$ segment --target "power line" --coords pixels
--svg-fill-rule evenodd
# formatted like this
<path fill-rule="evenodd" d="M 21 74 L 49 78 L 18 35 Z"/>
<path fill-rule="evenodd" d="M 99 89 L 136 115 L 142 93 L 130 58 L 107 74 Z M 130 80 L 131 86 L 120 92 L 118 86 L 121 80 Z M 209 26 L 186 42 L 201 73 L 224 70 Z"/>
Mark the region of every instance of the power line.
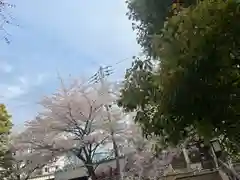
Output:
<path fill-rule="evenodd" d="M 118 65 L 123 62 L 130 59 L 131 58 L 125 58 L 123 59 L 122 59 L 113 64 L 106 66 L 102 67 L 104 66 L 100 66 L 97 72 L 92 76 L 90 78 L 89 82 L 92 83 L 97 83 L 109 76 L 114 73 L 114 69 L 113 66 Z"/>
<path fill-rule="evenodd" d="M 91 77 L 89 82 L 92 83 L 97 83 L 101 81 L 103 79 L 111 75 L 112 74 L 113 74 L 112 66 L 106 66 L 104 67 L 100 66 L 98 71 Z"/>
<path fill-rule="evenodd" d="M 127 61 L 125 60 L 129 60 L 133 58 L 132 57 L 130 58 L 125 58 L 120 60 L 113 64 L 111 65 L 117 65 L 121 63 Z"/>

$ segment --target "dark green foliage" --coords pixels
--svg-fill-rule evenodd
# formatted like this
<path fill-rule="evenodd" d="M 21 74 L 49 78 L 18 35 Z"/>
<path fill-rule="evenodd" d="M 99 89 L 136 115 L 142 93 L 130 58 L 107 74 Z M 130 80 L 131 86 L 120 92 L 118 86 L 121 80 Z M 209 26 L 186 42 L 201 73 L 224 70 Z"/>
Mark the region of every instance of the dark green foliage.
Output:
<path fill-rule="evenodd" d="M 183 10 L 178 14 L 170 18 L 162 32 L 162 36 L 156 36 L 154 40 L 155 47 L 154 52 L 160 60 L 155 61 L 159 65 L 155 73 L 151 68 L 138 70 L 130 69 L 130 73 L 128 72 L 126 78 L 125 86 L 122 91 L 122 97 L 119 103 L 127 110 L 137 110 L 137 114 L 136 121 L 140 123 L 147 134 L 152 133 L 165 137 L 164 143 L 171 143 L 176 144 L 195 133 L 207 139 L 218 136 L 225 142 L 234 146 L 233 150 L 240 141 L 240 68 L 240 25 L 239 21 L 240 17 L 239 5 L 236 1 L 230 0 L 224 2 L 220 0 L 210 1 L 205 0 L 194 6 L 192 6 Z M 148 74 L 141 79 L 139 76 Z"/>
<path fill-rule="evenodd" d="M 160 34 L 165 22 L 168 16 L 171 15 L 172 11 L 172 4 L 175 3 L 180 2 L 180 4 L 184 6 L 188 6 L 195 2 L 195 0 L 187 0 L 181 1 L 175 0 L 127 0 L 126 2 L 128 6 L 129 11 L 127 15 L 132 22 L 133 29 L 138 31 L 137 32 L 137 38 L 138 42 L 143 48 L 146 53 L 150 56 L 154 56 L 156 55 L 152 48 L 152 40 L 155 34 Z"/>
<path fill-rule="evenodd" d="M 134 30 L 137 30 L 138 39 L 137 39 L 139 44 L 143 47 L 147 53 L 151 55 L 153 54 L 152 47 L 152 39 L 153 35 L 160 33 L 160 31 L 162 27 L 167 15 L 171 8 L 172 0 L 168 0 L 164 1 L 160 0 L 128 0 L 127 3 L 129 11 L 127 14 L 129 18 L 133 21 L 132 25 Z"/>

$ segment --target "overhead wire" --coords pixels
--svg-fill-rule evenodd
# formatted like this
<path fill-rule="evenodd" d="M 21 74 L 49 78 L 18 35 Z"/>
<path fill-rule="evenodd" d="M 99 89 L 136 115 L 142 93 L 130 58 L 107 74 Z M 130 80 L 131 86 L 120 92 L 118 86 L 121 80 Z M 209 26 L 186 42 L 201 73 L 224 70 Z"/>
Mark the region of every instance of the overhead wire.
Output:
<path fill-rule="evenodd" d="M 104 78 L 104 77 L 108 77 L 112 74 L 114 73 L 114 69 L 117 69 L 115 68 L 117 64 L 118 65 L 126 61 L 132 59 L 130 58 L 126 58 L 122 59 L 112 64 L 104 66 L 99 66 L 99 68 L 97 72 L 92 76 L 89 78 L 89 82 L 91 83 L 95 83 L 99 82 L 100 78 L 99 80 L 99 77 Z"/>
<path fill-rule="evenodd" d="M 128 60 L 130 60 L 133 58 L 131 57 L 132 58 L 128 58 L 120 59 L 120 60 L 109 65 L 103 66 L 102 66 L 97 63 L 98 62 L 93 62 L 97 65 L 98 64 L 99 66 L 99 69 L 98 70 L 94 75 L 90 76 L 89 81 L 87 82 L 94 83 L 92 82 L 97 83 L 99 81 L 99 77 L 108 77 L 113 74 L 114 74 L 114 71 L 118 65 Z M 18 105 L 12 106 L 13 109 L 18 108 L 23 108 L 27 106 L 33 105 L 36 103 L 32 102 L 28 102 L 26 103 L 21 103 Z M 58 79 L 60 76 L 59 71 L 57 70 Z M 5 97 L 0 97 L 3 98 Z M 101 74 L 102 73 L 104 74 Z"/>

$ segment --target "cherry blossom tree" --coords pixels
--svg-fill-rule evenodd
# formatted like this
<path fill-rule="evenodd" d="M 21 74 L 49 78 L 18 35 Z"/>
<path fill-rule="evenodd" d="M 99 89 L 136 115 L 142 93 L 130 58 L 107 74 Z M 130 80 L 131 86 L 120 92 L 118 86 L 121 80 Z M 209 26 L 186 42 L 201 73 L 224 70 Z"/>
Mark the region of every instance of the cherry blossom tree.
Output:
<path fill-rule="evenodd" d="M 108 75 L 109 77 L 109 72 L 108 68 L 104 68 L 100 66 L 99 70 L 93 77 L 93 81 L 91 82 L 99 83 L 103 89 L 103 91 L 108 92 L 108 95 L 112 97 L 112 101 L 104 106 L 106 115 L 105 113 L 104 115 L 106 120 L 104 122 L 104 131 L 110 135 L 112 143 L 112 147 L 114 152 L 114 154 L 116 161 L 116 171 L 119 177 L 120 177 L 121 173 L 120 168 L 120 155 L 119 151 L 125 147 L 127 142 L 134 136 L 133 132 L 137 132 L 131 129 L 136 127 L 134 126 L 128 126 L 129 122 L 132 122 L 133 117 L 134 113 L 127 113 L 129 114 L 124 113 L 123 109 L 118 106 L 118 100 L 121 96 L 120 91 L 119 91 L 122 85 L 122 83 L 113 83 L 115 84 L 110 83 L 111 84 L 109 87 L 109 83 L 106 78 Z"/>
<path fill-rule="evenodd" d="M 147 151 L 142 151 L 136 153 L 131 156 L 130 165 L 131 163 L 130 168 L 127 169 L 125 177 L 126 176 L 131 177 L 135 177 L 135 179 L 142 179 L 143 177 L 151 179 L 156 179 L 162 176 L 163 176 L 164 171 L 170 164 L 175 154 L 174 152 L 162 152 L 161 155 L 155 156 L 151 152 Z"/>
<path fill-rule="evenodd" d="M 122 118 L 122 114 L 111 106 L 114 102 L 116 97 L 115 97 L 109 92 L 114 90 L 110 83 L 104 83 L 90 84 L 78 81 L 73 81 L 75 82 L 68 86 L 62 81 L 60 90 L 50 96 L 44 98 L 41 102 L 43 109 L 34 120 L 28 121 L 26 124 L 27 129 L 26 130 L 19 139 L 20 143 L 30 144 L 33 149 L 41 154 L 44 152 L 53 158 L 62 153 L 70 152 L 78 157 L 83 163 L 92 179 L 95 180 L 96 178 L 95 170 L 99 164 L 94 162 L 94 158 L 99 149 L 108 143 L 112 142 L 117 143 L 115 142 L 121 139 L 116 137 L 115 134 L 122 131 L 113 128 L 113 124 L 118 124 L 116 121 Z"/>
<path fill-rule="evenodd" d="M 131 124 L 132 128 L 131 128 L 133 132 L 132 133 L 136 135 L 131 139 L 129 139 L 130 148 L 135 150 L 132 150 L 133 153 L 129 155 L 127 165 L 126 164 L 124 179 L 135 179 L 139 180 L 143 178 L 153 179 L 155 180 L 162 176 L 164 172 L 165 169 L 169 167 L 174 157 L 178 156 L 180 152 L 179 148 L 177 147 L 174 148 L 172 147 L 165 148 L 164 150 L 156 151 L 155 146 L 159 143 L 160 137 L 152 136 L 153 137 L 147 139 L 142 136 L 141 129 L 136 126 L 133 124 Z"/>
<path fill-rule="evenodd" d="M 121 142 L 124 150 L 127 156 L 129 156 L 128 160 L 129 162 L 130 168 L 124 169 L 127 170 L 124 174 L 120 174 L 125 178 L 136 178 L 140 179 L 143 177 L 151 178 L 152 179 L 156 179 L 160 176 L 163 175 L 163 171 L 169 166 L 173 158 L 179 154 L 179 148 L 174 148 L 166 147 L 161 151 L 156 154 L 156 150 L 159 149 L 159 145 L 162 137 L 152 136 L 147 139 L 142 136 L 143 134 L 141 128 L 131 120 L 134 119 L 135 113 L 126 114 L 122 113 L 122 109 L 117 106 L 115 100 L 110 106 L 106 106 L 106 110 L 107 116 L 107 122 L 108 124 L 104 126 L 106 130 L 110 132 L 112 139 L 114 152 L 119 152 L 119 148 L 118 143 Z M 120 172 L 118 161 L 119 154 L 115 153 L 116 161 L 117 172 L 121 173 Z M 113 97 L 118 98 L 118 91 L 114 91 L 114 94 L 111 93 Z M 126 152 L 127 143 L 129 147 L 128 152 Z M 103 84 L 107 81 L 103 80 L 100 82 Z M 120 124 L 125 127 L 119 126 Z M 130 155 L 127 153 L 132 152 Z"/>
<path fill-rule="evenodd" d="M 125 145 L 126 147 L 126 142 L 134 136 L 137 135 L 132 133 L 133 132 L 132 130 L 133 126 L 129 126 L 128 124 L 132 121 L 132 117 L 133 113 L 131 114 L 127 114 L 123 112 L 122 108 L 119 107 L 116 102 L 119 97 L 118 90 L 119 90 L 118 85 L 113 87 L 116 88 L 113 90 L 109 87 L 108 90 L 109 96 L 111 96 L 113 100 L 109 103 L 104 106 L 105 110 L 104 112 L 103 110 L 103 116 L 106 117 L 104 123 L 103 128 L 104 132 L 108 134 L 111 138 L 112 147 L 115 159 L 116 159 L 116 171 L 120 178 L 121 173 L 120 168 L 120 149 L 122 149 Z M 110 86 L 106 85 L 107 81 L 105 80 L 101 80 L 101 83 L 102 87 L 108 87 Z"/>

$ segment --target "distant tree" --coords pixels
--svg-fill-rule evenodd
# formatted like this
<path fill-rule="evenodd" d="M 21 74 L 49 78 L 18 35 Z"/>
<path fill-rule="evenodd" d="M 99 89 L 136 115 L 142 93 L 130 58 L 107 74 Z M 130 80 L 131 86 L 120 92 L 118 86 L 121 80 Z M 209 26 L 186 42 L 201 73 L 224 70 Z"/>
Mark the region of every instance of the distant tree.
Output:
<path fill-rule="evenodd" d="M 0 135 L 6 135 L 6 134 L 8 135 L 10 131 L 12 126 L 11 119 L 11 115 L 9 115 L 4 104 L 0 104 Z"/>
<path fill-rule="evenodd" d="M 9 115 L 4 104 L 0 104 L 0 168 L 4 169 L 3 170 L 2 172 L 4 172 L 9 166 L 10 162 L 8 158 L 7 157 L 8 152 L 9 148 L 9 136 L 12 126 L 11 119 L 11 115 Z"/>

